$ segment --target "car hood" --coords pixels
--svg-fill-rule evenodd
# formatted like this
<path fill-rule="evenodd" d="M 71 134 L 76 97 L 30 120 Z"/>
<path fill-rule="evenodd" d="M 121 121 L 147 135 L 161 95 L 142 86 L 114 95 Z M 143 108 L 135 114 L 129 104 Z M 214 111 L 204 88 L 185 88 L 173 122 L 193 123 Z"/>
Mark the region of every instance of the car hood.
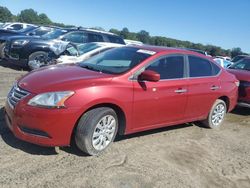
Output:
<path fill-rule="evenodd" d="M 3 34 L 7 33 L 14 34 L 18 34 L 18 32 L 10 30 L 0 29 L 0 33 Z"/>
<path fill-rule="evenodd" d="M 112 75 L 88 70 L 77 65 L 58 65 L 56 66 L 50 66 L 33 71 L 29 73 L 23 77 L 18 81 L 18 85 L 23 89 L 35 94 L 54 91 L 76 90 L 80 88 L 89 87 L 87 86 L 95 85 L 102 82 L 107 84 L 112 79 Z"/>
<path fill-rule="evenodd" d="M 17 40 L 28 40 L 26 39 L 35 40 L 42 40 L 39 36 L 35 36 L 21 35 L 17 35 L 15 36 L 8 37 L 10 38 L 8 39 L 12 41 Z"/>
<path fill-rule="evenodd" d="M 9 37 L 11 36 L 22 35 L 22 33 L 15 32 L 13 31 L 0 29 L 0 40 L 5 40 Z"/>
<path fill-rule="evenodd" d="M 227 71 L 235 75 L 238 80 L 242 81 L 246 81 L 250 82 L 250 71 L 243 70 L 231 69 L 227 69 Z"/>

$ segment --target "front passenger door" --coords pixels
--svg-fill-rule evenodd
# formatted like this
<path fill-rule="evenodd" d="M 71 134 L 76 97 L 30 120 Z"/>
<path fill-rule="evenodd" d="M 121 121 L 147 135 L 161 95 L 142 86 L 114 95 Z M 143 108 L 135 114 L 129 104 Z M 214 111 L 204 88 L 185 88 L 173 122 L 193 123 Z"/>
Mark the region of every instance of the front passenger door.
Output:
<path fill-rule="evenodd" d="M 184 56 L 180 55 L 176 55 L 170 56 L 163 57 L 150 64 L 143 69 L 146 70 L 151 70 L 156 72 L 160 74 L 160 79 L 158 82 L 140 81 L 134 81 L 134 95 L 133 116 L 133 120 L 134 130 L 140 130 L 159 127 L 163 125 L 170 124 L 177 122 L 183 119 L 187 100 L 187 85 L 184 72 Z"/>

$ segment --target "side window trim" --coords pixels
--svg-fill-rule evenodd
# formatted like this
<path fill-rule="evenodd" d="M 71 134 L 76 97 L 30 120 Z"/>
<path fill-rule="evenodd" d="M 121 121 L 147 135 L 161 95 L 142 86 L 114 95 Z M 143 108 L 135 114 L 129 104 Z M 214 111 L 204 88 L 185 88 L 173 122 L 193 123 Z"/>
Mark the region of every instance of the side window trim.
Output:
<path fill-rule="evenodd" d="M 138 76 L 145 70 L 145 68 L 154 63 L 163 58 L 174 57 L 179 56 L 183 57 L 184 63 L 184 65 L 183 78 L 166 79 L 161 79 L 158 81 L 164 81 L 177 80 L 181 80 L 189 78 L 186 76 L 188 75 L 187 72 L 187 64 L 185 56 L 186 56 L 185 54 L 177 53 L 175 54 L 168 54 L 160 56 L 157 58 L 149 62 L 137 71 L 131 76 L 130 75 L 129 80 L 136 81 L 138 80 Z"/>
<path fill-rule="evenodd" d="M 208 59 L 200 57 L 201 56 L 196 56 L 191 54 L 187 54 L 186 56 L 187 68 L 187 78 L 191 79 L 204 78 L 218 77 L 222 71 L 222 70 L 219 66 L 220 70 L 216 75 L 207 76 L 191 77 L 190 76 L 190 67 L 189 58 L 190 56 L 195 57 L 197 57 L 201 59 L 205 60 L 209 62 L 212 70 L 213 73 L 214 71 L 214 69 L 212 65 L 210 64 L 214 63 L 212 62 Z"/>

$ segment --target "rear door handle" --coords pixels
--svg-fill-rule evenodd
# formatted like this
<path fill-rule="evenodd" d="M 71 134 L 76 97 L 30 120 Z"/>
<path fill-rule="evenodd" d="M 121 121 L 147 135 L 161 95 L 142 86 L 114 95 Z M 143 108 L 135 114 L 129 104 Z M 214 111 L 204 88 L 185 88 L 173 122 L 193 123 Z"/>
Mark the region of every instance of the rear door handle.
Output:
<path fill-rule="evenodd" d="M 209 89 L 213 90 L 217 90 L 221 87 L 217 86 L 213 86 Z"/>
<path fill-rule="evenodd" d="M 179 89 L 174 91 L 176 92 L 174 93 L 186 93 L 187 91 L 187 89 Z"/>

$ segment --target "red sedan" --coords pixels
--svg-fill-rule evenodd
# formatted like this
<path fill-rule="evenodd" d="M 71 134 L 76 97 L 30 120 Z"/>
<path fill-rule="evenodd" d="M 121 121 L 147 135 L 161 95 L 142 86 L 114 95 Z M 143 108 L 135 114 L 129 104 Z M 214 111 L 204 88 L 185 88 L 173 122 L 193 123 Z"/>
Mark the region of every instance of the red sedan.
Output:
<path fill-rule="evenodd" d="M 248 57 L 241 60 L 229 67 L 228 71 L 236 76 L 236 78 L 240 81 L 239 94 L 239 98 L 238 105 L 241 106 L 250 108 L 250 57 Z"/>
<path fill-rule="evenodd" d="M 235 76 L 222 69 L 212 60 L 201 54 L 182 49 L 164 48 L 148 46 L 139 46 L 137 47 L 124 47 L 110 50 L 93 57 L 77 65 L 63 65 L 47 67 L 30 73 L 18 80 L 9 93 L 5 109 L 5 114 L 7 124 L 16 137 L 29 142 L 46 146 L 64 146 L 69 145 L 72 137 L 75 141 L 77 146 L 83 151 L 91 155 L 97 155 L 106 149 L 114 139 L 117 134 L 128 134 L 167 126 L 196 121 L 202 121 L 207 127 L 218 128 L 222 123 L 226 113 L 234 108 L 237 101 L 238 81 Z"/>

